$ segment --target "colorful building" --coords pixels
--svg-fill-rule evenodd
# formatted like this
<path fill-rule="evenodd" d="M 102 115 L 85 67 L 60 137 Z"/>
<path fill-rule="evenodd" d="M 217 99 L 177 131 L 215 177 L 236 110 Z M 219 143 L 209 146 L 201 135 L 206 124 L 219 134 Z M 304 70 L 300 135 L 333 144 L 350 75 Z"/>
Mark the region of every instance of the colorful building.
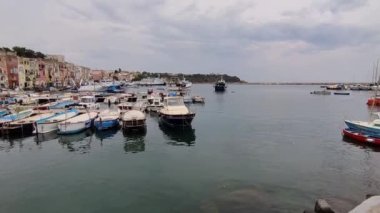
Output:
<path fill-rule="evenodd" d="M 0 51 L 0 67 L 1 71 L 0 78 L 0 85 L 5 87 L 12 88 L 12 89 L 18 87 L 19 83 L 18 82 L 18 62 L 16 54 L 12 52 L 6 51 Z"/>

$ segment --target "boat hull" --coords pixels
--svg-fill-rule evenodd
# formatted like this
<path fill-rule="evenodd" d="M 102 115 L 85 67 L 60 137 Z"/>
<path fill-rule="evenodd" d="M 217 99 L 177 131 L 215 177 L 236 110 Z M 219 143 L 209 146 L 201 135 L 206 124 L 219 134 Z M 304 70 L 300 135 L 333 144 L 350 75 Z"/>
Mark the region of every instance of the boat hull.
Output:
<path fill-rule="evenodd" d="M 352 140 L 356 142 L 371 145 L 375 145 L 380 146 L 380 138 L 372 137 L 368 135 L 363 134 L 358 132 L 353 131 L 349 129 L 344 129 L 342 132 L 342 134 L 343 136 Z"/>
<path fill-rule="evenodd" d="M 4 135 L 8 135 L 17 136 L 15 135 L 23 136 L 32 135 L 34 130 L 35 130 L 35 126 L 34 122 L 26 122 L 28 123 L 18 124 L 7 124 L 3 126 L 2 125 L 1 132 Z"/>
<path fill-rule="evenodd" d="M 171 115 L 160 113 L 160 117 L 159 119 L 161 123 L 167 125 L 171 127 L 184 127 L 191 126 L 192 120 L 194 119 L 195 115 L 195 113 L 191 113 L 183 115 Z"/>
<path fill-rule="evenodd" d="M 64 122 L 58 124 L 58 134 L 62 134 L 60 135 L 67 134 L 73 134 L 81 132 L 91 127 L 93 123 L 94 119 L 91 119 L 81 122 L 74 123 Z"/>
<path fill-rule="evenodd" d="M 215 88 L 215 92 L 224 92 L 226 90 L 225 86 L 220 86 L 216 85 Z"/>
<path fill-rule="evenodd" d="M 58 129 L 58 123 L 60 122 L 51 122 L 47 123 L 37 123 L 37 128 L 36 132 L 42 134 L 51 132 L 59 130 Z"/>
<path fill-rule="evenodd" d="M 370 98 L 369 100 L 368 98 L 367 105 L 370 106 L 380 106 L 380 98 Z"/>
<path fill-rule="evenodd" d="M 380 128 L 371 127 L 364 125 L 361 124 L 356 122 L 345 120 L 345 122 L 348 128 L 353 131 L 361 133 L 372 136 L 379 137 L 380 137 Z"/>
<path fill-rule="evenodd" d="M 96 121 L 95 119 L 94 125 L 97 130 L 105 130 L 118 127 L 119 125 L 119 121 L 118 119 L 108 120 L 103 120 L 101 121 L 97 119 Z"/>

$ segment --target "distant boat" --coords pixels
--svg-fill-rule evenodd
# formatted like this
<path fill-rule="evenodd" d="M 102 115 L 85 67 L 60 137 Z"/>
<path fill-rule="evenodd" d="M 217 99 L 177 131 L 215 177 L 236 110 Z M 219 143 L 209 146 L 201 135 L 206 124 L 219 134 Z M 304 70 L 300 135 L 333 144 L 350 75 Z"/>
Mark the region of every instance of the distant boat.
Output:
<path fill-rule="evenodd" d="M 100 108 L 100 104 L 98 103 L 96 103 L 96 99 L 95 96 L 84 96 L 80 98 L 80 100 L 79 105 L 78 103 L 79 108 L 89 109 L 91 110 L 95 110 Z"/>
<path fill-rule="evenodd" d="M 222 77 L 221 79 L 216 82 L 214 86 L 215 90 L 215 92 L 224 92 L 227 86 L 226 87 L 226 83 L 223 79 Z"/>
<path fill-rule="evenodd" d="M 192 102 L 195 103 L 205 103 L 205 98 L 201 96 L 193 96 L 192 98 Z"/>
<path fill-rule="evenodd" d="M 178 127 L 191 126 L 192 121 L 195 117 L 195 113 L 190 111 L 185 105 L 182 97 L 178 96 L 173 96 L 175 97 L 166 97 L 164 100 L 164 108 L 160 110 L 159 114 L 160 122 L 169 126 L 174 127 Z"/>
<path fill-rule="evenodd" d="M 105 110 L 99 113 L 98 118 L 95 119 L 94 124 L 97 130 L 104 130 L 112 128 L 119 126 L 120 111 L 115 111 Z"/>
<path fill-rule="evenodd" d="M 146 117 L 144 113 L 138 110 L 132 110 L 125 112 L 122 117 L 122 125 L 123 129 L 127 131 L 134 130 L 144 130 L 146 127 Z"/>
<path fill-rule="evenodd" d="M 81 85 L 78 90 L 80 92 L 89 92 L 104 91 L 105 89 L 105 88 L 102 84 L 93 82 L 89 83 L 85 85 Z"/>
<path fill-rule="evenodd" d="M 45 133 L 52 132 L 58 130 L 58 123 L 71 118 L 79 114 L 78 110 L 76 109 L 71 109 L 60 113 L 58 113 L 54 116 L 45 120 L 35 123 L 37 124 L 37 128 L 36 132 L 39 133 Z"/>
<path fill-rule="evenodd" d="M 326 89 L 329 90 L 346 90 L 346 88 L 344 84 L 335 84 L 337 85 L 332 85 L 326 86 Z"/>
<path fill-rule="evenodd" d="M 331 95 L 331 92 L 329 91 L 324 90 L 320 91 L 314 91 L 309 94 L 322 95 Z"/>
<path fill-rule="evenodd" d="M 348 92 L 334 92 L 334 95 L 350 95 L 350 93 Z"/>
<path fill-rule="evenodd" d="M 71 118 L 63 121 L 58 124 L 58 134 L 73 134 L 81 132 L 86 129 L 90 128 L 94 122 L 95 118 L 98 116 L 98 112 L 87 112 L 89 113 L 84 113 L 80 115 Z"/>

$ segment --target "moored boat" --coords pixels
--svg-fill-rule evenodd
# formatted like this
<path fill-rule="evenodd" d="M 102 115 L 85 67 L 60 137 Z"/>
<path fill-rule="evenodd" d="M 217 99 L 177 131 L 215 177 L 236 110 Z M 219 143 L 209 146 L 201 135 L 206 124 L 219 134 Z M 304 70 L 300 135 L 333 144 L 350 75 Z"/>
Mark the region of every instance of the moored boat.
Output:
<path fill-rule="evenodd" d="M 346 125 L 347 125 L 349 129 L 356 132 L 360 132 L 368 135 L 376 137 L 380 137 L 380 119 L 376 119 L 374 120 L 369 122 L 363 121 L 356 121 L 346 120 L 344 121 Z"/>
<path fill-rule="evenodd" d="M 193 96 L 192 98 L 192 102 L 195 103 L 205 103 L 205 98 L 201 96 Z"/>
<path fill-rule="evenodd" d="M 163 109 L 161 109 L 159 113 L 160 121 L 162 123 L 172 127 L 178 127 L 191 126 L 191 123 L 194 117 L 195 117 L 195 113 L 190 111 L 185 105 L 183 101 L 183 98 L 178 96 L 173 96 L 175 97 L 166 97 L 164 100 L 164 105 Z"/>
<path fill-rule="evenodd" d="M 105 110 L 101 112 L 100 112 L 98 116 L 99 117 L 95 119 L 94 124 L 97 130 L 104 130 L 112 128 L 117 127 L 119 126 L 120 112 L 121 111 L 115 111 Z"/>
<path fill-rule="evenodd" d="M 39 114 L 29 117 L 16 121 L 11 122 L 3 125 L 1 129 L 2 134 L 5 135 L 23 135 L 21 136 L 28 135 L 32 135 L 35 130 L 36 122 L 40 122 L 54 116 L 57 113 L 42 113 L 44 114 Z"/>
<path fill-rule="evenodd" d="M 19 112 L 7 115 L 0 118 L 0 127 L 1 127 L 6 123 L 12 122 L 13 121 L 17 121 L 28 117 L 34 114 L 34 111 L 30 109 L 29 109 L 27 110 L 26 110 Z"/>
<path fill-rule="evenodd" d="M 37 127 L 36 132 L 41 134 L 51 132 L 58 130 L 58 126 L 59 122 L 61 122 L 71 118 L 78 115 L 79 113 L 77 109 L 69 109 L 69 110 L 62 112 L 58 113 L 52 117 L 49 118 L 39 122 L 36 122 Z"/>
<path fill-rule="evenodd" d="M 363 144 L 376 145 L 380 145 L 380 138 L 375 137 L 358 132 L 356 132 L 352 130 L 348 129 L 344 129 L 342 132 L 342 134 L 343 136 L 348 138 L 356 142 L 363 143 Z"/>
<path fill-rule="evenodd" d="M 331 92 L 330 91 L 322 90 L 320 91 L 314 91 L 309 94 L 320 95 L 331 95 Z"/>
<path fill-rule="evenodd" d="M 84 113 L 79 115 L 63 121 L 58 124 L 58 134 L 73 134 L 78 133 L 82 131 L 91 127 L 94 122 L 94 121 L 98 114 L 97 112 L 87 112 L 89 113 Z"/>
<path fill-rule="evenodd" d="M 334 95 L 350 95 L 350 93 L 348 92 L 334 92 Z"/>
<path fill-rule="evenodd" d="M 122 117 L 122 124 L 123 130 L 129 131 L 130 130 L 144 130 L 146 127 L 146 117 L 144 113 L 138 110 L 132 110 L 125 112 Z"/>

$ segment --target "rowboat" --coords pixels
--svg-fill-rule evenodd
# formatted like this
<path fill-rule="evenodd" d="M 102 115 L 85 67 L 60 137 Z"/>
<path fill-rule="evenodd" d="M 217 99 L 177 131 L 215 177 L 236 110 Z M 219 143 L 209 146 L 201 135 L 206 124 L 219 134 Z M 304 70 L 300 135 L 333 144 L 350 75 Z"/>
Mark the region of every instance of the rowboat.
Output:
<path fill-rule="evenodd" d="M 380 119 L 375 119 L 375 120 L 367 122 L 368 121 L 356 121 L 346 120 L 344 121 L 345 123 L 351 131 L 364 133 L 364 134 L 376 137 L 380 137 Z"/>
<path fill-rule="evenodd" d="M 366 144 L 375 145 L 380 145 L 380 138 L 374 137 L 358 132 L 353 131 L 349 129 L 344 129 L 342 132 L 342 134 L 343 136 L 353 140 L 353 141 Z"/>
<path fill-rule="evenodd" d="M 61 122 L 71 118 L 79 114 L 79 111 L 76 109 L 71 109 L 60 113 L 58 113 L 52 117 L 42 121 L 36 123 L 37 125 L 36 133 L 46 133 L 58 130 L 58 126 L 59 122 Z"/>
<path fill-rule="evenodd" d="M 104 130 L 119 126 L 120 111 L 115 111 L 105 110 L 101 112 L 100 111 L 98 118 L 95 119 L 94 124 L 97 130 Z"/>
<path fill-rule="evenodd" d="M 34 114 L 34 111 L 30 109 L 29 110 L 25 110 L 17 113 L 15 113 L 1 117 L 0 120 L 0 127 L 1 127 L 6 123 L 8 123 L 14 121 L 20 120 L 30 116 Z"/>
<path fill-rule="evenodd" d="M 71 118 L 63 121 L 58 124 L 58 130 L 59 128 L 58 134 L 73 134 L 78 133 L 82 131 L 91 127 L 95 119 L 98 115 L 98 113 L 96 112 L 87 112 L 89 113 L 84 113 L 80 115 Z"/>
<path fill-rule="evenodd" d="M 56 114 L 54 113 L 42 113 L 44 114 L 39 114 L 29 117 L 16 121 L 11 122 L 3 125 L 1 129 L 2 134 L 5 135 L 29 135 L 33 134 L 33 131 L 35 131 L 36 122 L 40 122 L 54 116 Z"/>

